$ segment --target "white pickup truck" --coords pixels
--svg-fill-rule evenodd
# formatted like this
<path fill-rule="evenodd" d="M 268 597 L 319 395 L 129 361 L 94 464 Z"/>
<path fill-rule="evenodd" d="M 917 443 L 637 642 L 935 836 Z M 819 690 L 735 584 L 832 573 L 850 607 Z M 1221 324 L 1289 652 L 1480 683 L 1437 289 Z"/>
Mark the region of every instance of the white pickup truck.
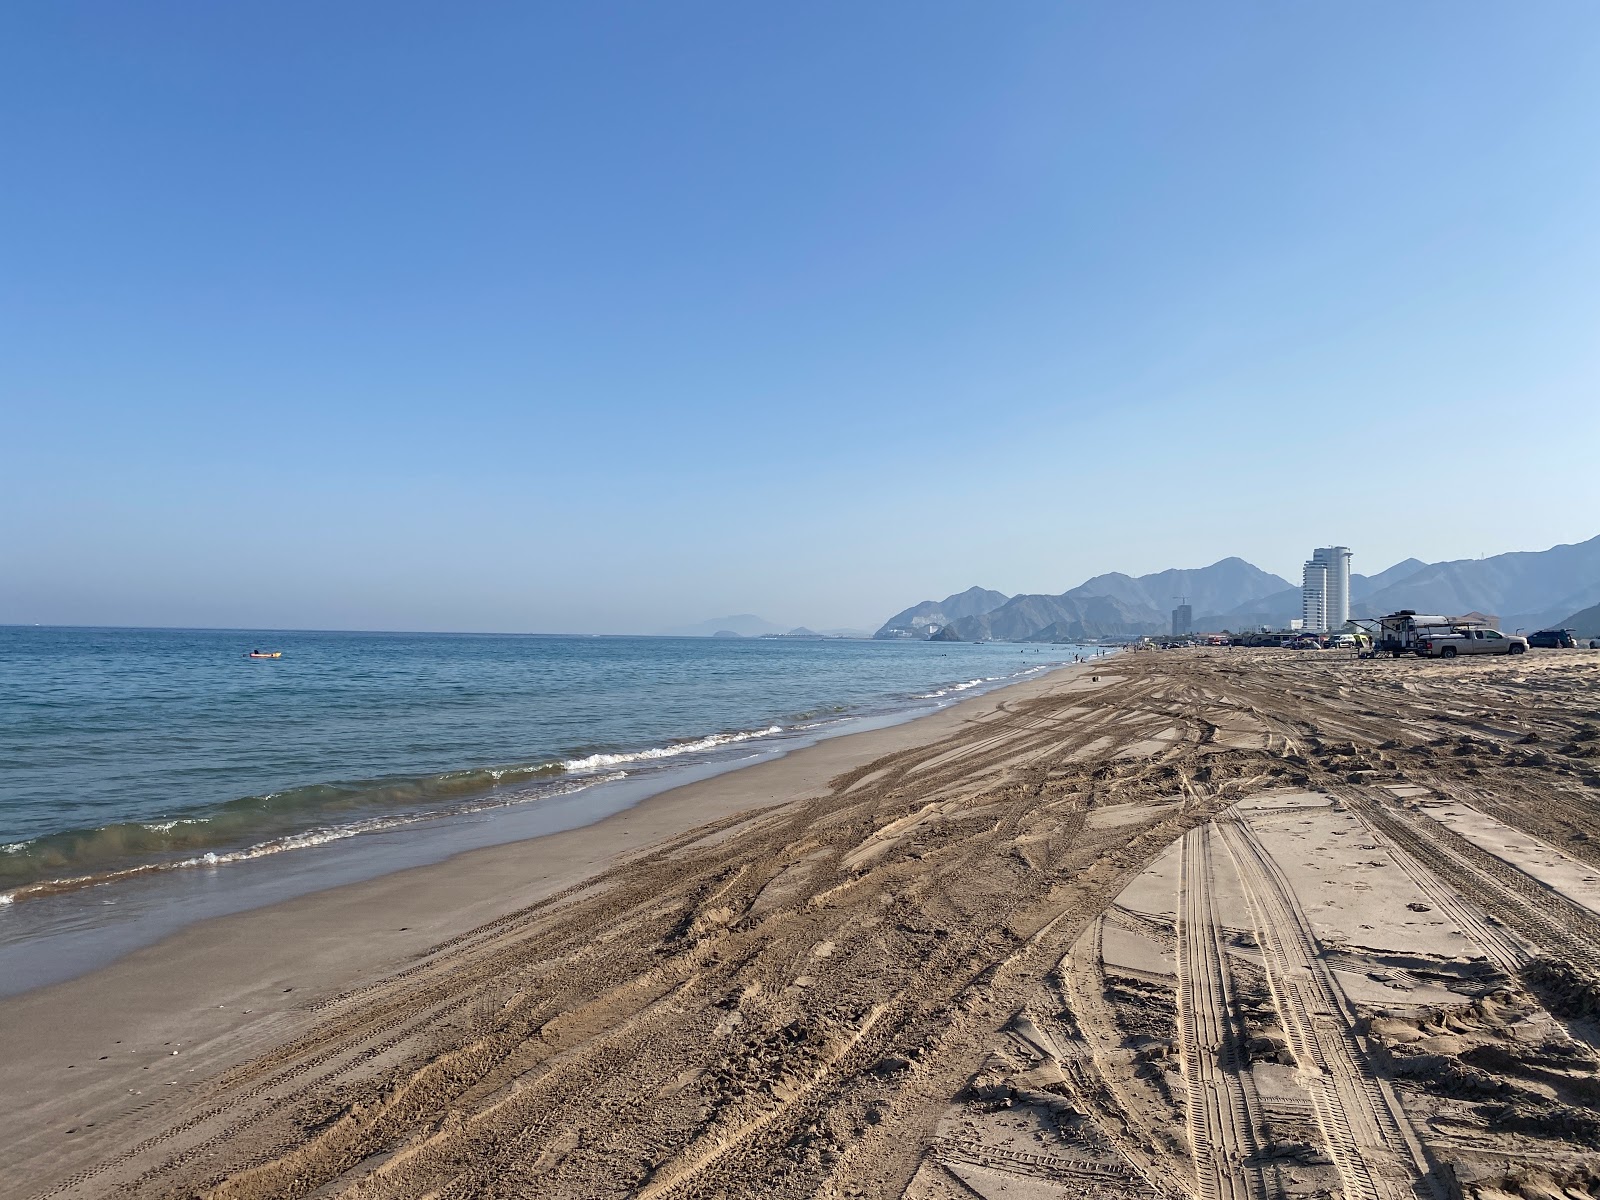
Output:
<path fill-rule="evenodd" d="M 1468 654 L 1519 654 L 1528 651 L 1528 639 L 1519 635 L 1506 635 L 1494 629 L 1462 629 L 1453 631 L 1431 630 L 1417 643 L 1415 652 L 1422 657 L 1450 658 Z"/>

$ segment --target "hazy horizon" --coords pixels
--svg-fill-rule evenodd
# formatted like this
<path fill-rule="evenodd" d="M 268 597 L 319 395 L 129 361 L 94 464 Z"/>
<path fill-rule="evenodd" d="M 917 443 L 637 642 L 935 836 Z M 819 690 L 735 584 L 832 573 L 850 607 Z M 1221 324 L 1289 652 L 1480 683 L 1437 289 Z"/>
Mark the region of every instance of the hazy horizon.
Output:
<path fill-rule="evenodd" d="M 1311 8 L 880 5 L 444 9 L 417 3 L 238 10 L 185 2 L 135 7 L 95 1 L 0 12 L 11 187 L 1 191 L 0 623 L 188 628 L 645 633 L 744 612 L 781 624 L 872 629 L 902 607 L 969 587 L 1056 594 L 1096 574 L 1199 567 L 1234 554 L 1292 582 L 1315 545 L 1351 545 L 1357 572 L 1580 542 L 1595 535 L 1600 226 L 1600 10 L 1588 5 Z"/>
<path fill-rule="evenodd" d="M 547 629 L 482 629 L 338 626 L 198 625 L 149 624 L 137 625 L 102 622 L 57 622 L 0 620 L 0 627 L 115 628 L 163 630 L 194 630 L 302 633 L 405 633 L 474 636 L 624 637 L 649 636 L 709 636 L 677 632 L 683 626 L 708 625 L 727 619 L 754 617 L 768 622 L 784 631 L 803 626 L 814 631 L 849 629 L 870 634 L 897 612 L 925 601 L 938 601 L 967 590 L 981 582 L 909 599 L 875 618 L 852 625 L 821 625 L 816 622 L 775 618 L 766 613 L 730 612 L 677 623 L 678 628 L 667 627 L 578 631 Z M 1045 589 L 1021 589 L 1006 594 L 1058 594 L 1096 575 L 1120 573 L 1113 570 L 1095 572 L 1071 584 Z M 1353 574 L 1374 575 L 1415 556 L 1408 555 L 1379 567 L 1362 569 L 1360 564 L 1353 565 Z M 1292 578 L 1281 570 L 1275 573 L 1290 586 L 1299 587 L 1297 571 Z M 1200 569 L 1213 563 L 1175 565 L 1172 569 L 1183 570 Z M 1552 547 L 1539 546 L 1522 548 L 1539 552 Z M 1196 616 L 1216 615 L 1197 611 Z M 1230 557 L 1249 559 L 1241 555 L 1224 555 Z"/>

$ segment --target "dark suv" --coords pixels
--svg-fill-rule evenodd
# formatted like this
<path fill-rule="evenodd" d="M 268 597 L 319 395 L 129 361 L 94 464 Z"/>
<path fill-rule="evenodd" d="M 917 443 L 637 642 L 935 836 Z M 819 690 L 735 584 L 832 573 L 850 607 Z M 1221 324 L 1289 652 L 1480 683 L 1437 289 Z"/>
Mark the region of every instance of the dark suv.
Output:
<path fill-rule="evenodd" d="M 1530 647 L 1541 648 L 1576 648 L 1577 643 L 1572 631 L 1562 629 L 1538 631 L 1527 636 Z"/>

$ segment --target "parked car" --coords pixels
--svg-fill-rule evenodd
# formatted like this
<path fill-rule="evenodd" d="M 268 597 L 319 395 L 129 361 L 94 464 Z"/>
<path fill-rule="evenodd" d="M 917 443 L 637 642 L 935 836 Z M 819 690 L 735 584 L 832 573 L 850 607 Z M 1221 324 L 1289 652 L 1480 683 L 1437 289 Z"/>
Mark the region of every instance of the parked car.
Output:
<path fill-rule="evenodd" d="M 1451 658 L 1465 654 L 1518 654 L 1526 652 L 1529 646 L 1528 638 L 1517 635 L 1506 635 L 1497 630 L 1476 628 L 1448 633 L 1432 633 L 1415 649 L 1418 655 L 1424 657 Z"/>
<path fill-rule="evenodd" d="M 1530 647 L 1541 648 L 1577 648 L 1577 641 L 1572 631 L 1564 629 L 1540 630 L 1529 635 L 1527 640 Z"/>

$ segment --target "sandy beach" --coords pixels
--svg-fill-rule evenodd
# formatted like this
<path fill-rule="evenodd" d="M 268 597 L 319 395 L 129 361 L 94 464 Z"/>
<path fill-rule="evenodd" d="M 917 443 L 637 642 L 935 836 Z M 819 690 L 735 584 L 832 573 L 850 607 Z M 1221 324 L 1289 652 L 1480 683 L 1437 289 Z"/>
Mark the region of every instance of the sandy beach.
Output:
<path fill-rule="evenodd" d="M 1600 1173 L 1600 655 L 1581 651 L 1439 664 L 1279 652 L 1195 650 L 1137 655 L 1055 672 L 900 726 L 852 735 L 654 797 L 602 822 L 199 924 L 88 976 L 0 1002 L 0 1175 L 14 1196 L 668 1197 L 1591 1196 Z"/>

